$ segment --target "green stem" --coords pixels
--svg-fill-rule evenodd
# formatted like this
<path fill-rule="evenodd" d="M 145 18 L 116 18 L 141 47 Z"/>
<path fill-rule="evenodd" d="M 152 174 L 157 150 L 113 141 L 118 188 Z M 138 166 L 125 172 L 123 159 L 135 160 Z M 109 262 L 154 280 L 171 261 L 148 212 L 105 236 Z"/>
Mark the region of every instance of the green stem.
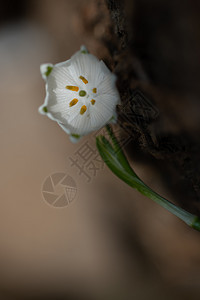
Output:
<path fill-rule="evenodd" d="M 137 189 L 138 191 L 152 200 L 157 203 L 161 206 L 166 209 L 170 212 L 175 215 L 186 223 L 187 225 L 192 226 L 196 221 L 196 216 L 192 214 L 177 206 L 163 197 L 158 194 L 149 187 L 146 185 L 141 181 L 144 185 L 144 186 Z M 132 187 L 134 187 L 133 184 Z"/>
<path fill-rule="evenodd" d="M 199 231 L 200 231 L 200 218 L 196 216 L 177 206 L 163 197 L 158 194 L 145 184 L 137 175 L 131 167 L 115 136 L 110 126 L 106 124 L 106 128 L 111 139 L 113 145 L 112 146 L 105 137 L 101 136 L 97 137 L 96 141 L 99 152 L 105 162 L 114 174 L 118 176 L 122 180 L 130 186 L 138 190 L 142 194 L 146 196 L 179 218 L 191 227 Z"/>

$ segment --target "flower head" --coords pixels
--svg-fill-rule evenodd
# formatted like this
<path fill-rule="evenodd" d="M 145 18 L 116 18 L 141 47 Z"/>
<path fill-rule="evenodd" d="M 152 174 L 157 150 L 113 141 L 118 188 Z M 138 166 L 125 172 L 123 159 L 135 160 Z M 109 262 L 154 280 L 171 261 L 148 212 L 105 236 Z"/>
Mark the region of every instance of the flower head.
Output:
<path fill-rule="evenodd" d="M 39 109 L 40 113 L 45 114 L 50 118 L 55 121 L 63 128 L 65 132 L 69 134 L 72 141 L 77 141 L 80 137 L 103 127 L 108 123 L 115 121 L 117 117 L 116 112 L 116 105 L 120 103 L 120 98 L 115 84 L 116 80 L 116 76 L 107 68 L 103 61 L 99 61 L 96 57 L 88 53 L 86 48 L 83 45 L 80 50 L 73 55 L 69 60 L 54 65 L 48 64 L 41 65 L 41 72 L 42 76 L 46 82 L 46 97 L 44 103 Z"/>

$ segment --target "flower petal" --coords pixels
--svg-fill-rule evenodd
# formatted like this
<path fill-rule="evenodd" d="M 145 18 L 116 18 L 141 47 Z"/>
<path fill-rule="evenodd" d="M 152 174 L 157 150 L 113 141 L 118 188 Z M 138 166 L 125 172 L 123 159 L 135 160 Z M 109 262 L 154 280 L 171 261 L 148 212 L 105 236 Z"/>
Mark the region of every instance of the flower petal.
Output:
<path fill-rule="evenodd" d="M 49 63 L 45 63 L 47 64 L 42 64 L 40 67 L 40 71 L 42 76 L 45 81 L 47 78 L 50 74 L 53 69 L 53 64 Z"/>
<path fill-rule="evenodd" d="M 105 76 L 103 71 L 102 73 L 102 64 L 96 57 L 91 54 L 84 54 L 80 51 L 74 55 L 71 60 L 71 64 L 69 68 L 71 75 L 75 78 L 79 78 L 79 76 L 82 76 L 86 78 L 90 85 L 92 82 L 92 86 L 94 87 L 103 80 L 104 76 Z"/>
<path fill-rule="evenodd" d="M 69 134 L 72 141 L 78 141 L 80 137 L 101 128 L 109 122 L 116 121 L 117 117 L 116 109 L 116 105 L 120 103 L 120 98 L 115 84 L 116 82 L 116 77 L 107 67 L 103 61 L 99 61 L 96 57 L 88 53 L 86 48 L 82 46 L 80 51 L 76 52 L 71 59 L 53 66 L 52 64 L 46 64 L 41 66 L 41 73 L 46 82 L 46 97 L 44 103 L 39 109 L 42 114 L 46 114 L 51 119 L 56 121 L 67 134 Z"/>

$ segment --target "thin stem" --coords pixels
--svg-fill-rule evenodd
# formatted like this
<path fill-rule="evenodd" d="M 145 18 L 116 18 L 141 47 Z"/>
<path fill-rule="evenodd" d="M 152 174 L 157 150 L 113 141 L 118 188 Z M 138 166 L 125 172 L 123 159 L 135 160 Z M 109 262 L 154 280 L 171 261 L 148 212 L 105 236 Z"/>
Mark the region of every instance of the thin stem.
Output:
<path fill-rule="evenodd" d="M 149 187 L 142 182 L 142 179 L 141 182 L 142 183 L 144 184 L 144 187 L 137 190 L 141 193 L 154 201 L 164 208 L 178 217 L 190 226 L 193 224 L 195 216 L 192 214 L 177 206 L 163 197 L 158 194 Z"/>

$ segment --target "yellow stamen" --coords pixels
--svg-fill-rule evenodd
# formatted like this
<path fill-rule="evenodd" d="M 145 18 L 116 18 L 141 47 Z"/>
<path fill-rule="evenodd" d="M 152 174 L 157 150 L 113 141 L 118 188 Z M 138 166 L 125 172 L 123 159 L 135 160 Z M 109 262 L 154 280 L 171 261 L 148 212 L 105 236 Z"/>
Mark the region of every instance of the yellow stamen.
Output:
<path fill-rule="evenodd" d="M 80 110 L 80 114 L 82 115 L 86 112 L 87 108 L 85 105 L 83 105 Z"/>
<path fill-rule="evenodd" d="M 74 98 L 69 104 L 70 107 L 74 106 L 78 101 L 78 99 Z"/>
<path fill-rule="evenodd" d="M 82 76 L 78 77 L 86 84 L 88 83 L 88 80 Z"/>
<path fill-rule="evenodd" d="M 76 86 L 68 86 L 67 84 L 66 89 L 68 89 L 72 91 L 76 91 L 76 92 L 80 89 Z"/>
<path fill-rule="evenodd" d="M 90 101 L 92 105 L 94 105 L 96 101 L 93 99 Z"/>
<path fill-rule="evenodd" d="M 97 93 L 97 88 L 93 88 L 92 92 L 93 90 L 93 93 Z"/>

